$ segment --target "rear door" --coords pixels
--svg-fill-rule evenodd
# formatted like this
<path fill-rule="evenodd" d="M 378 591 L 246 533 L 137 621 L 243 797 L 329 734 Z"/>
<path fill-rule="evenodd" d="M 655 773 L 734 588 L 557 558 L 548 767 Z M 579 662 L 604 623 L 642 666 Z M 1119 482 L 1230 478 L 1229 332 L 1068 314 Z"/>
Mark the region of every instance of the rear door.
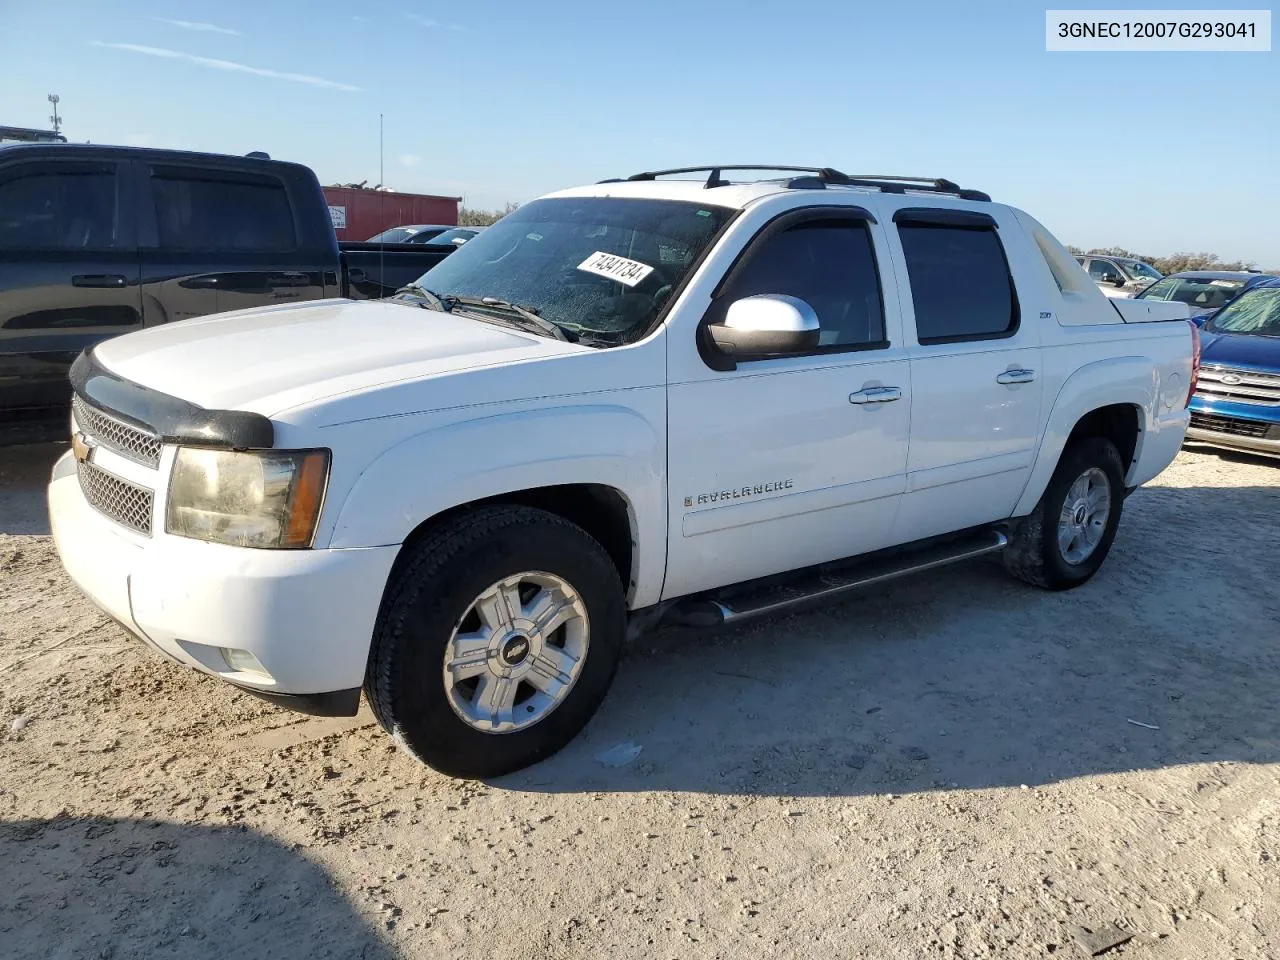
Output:
<path fill-rule="evenodd" d="M 1037 301 L 1035 291 L 1019 291 L 1013 277 L 1030 275 L 1030 264 L 1020 265 L 1030 252 L 1019 224 L 1008 211 L 993 207 L 990 213 L 956 209 L 901 207 L 894 215 L 893 243 L 906 310 L 913 400 L 906 488 L 893 540 L 903 543 L 1009 517 L 1026 484 L 1039 439 L 1042 386 L 1038 312 L 1049 307 Z"/>
<path fill-rule="evenodd" d="M 137 166 L 138 190 L 143 197 L 141 233 L 144 320 L 148 326 L 203 315 L 324 296 L 324 274 L 328 260 L 318 253 L 296 211 L 285 178 L 270 169 L 247 171 L 195 162 L 139 162 Z"/>
<path fill-rule="evenodd" d="M 111 159 L 84 161 L 44 159 L 20 161 L 0 167 L 0 421 L 11 422 L 55 411 L 69 403 L 68 366 L 82 349 L 106 338 L 140 327 L 139 260 L 127 181 L 118 174 L 124 163 Z"/>

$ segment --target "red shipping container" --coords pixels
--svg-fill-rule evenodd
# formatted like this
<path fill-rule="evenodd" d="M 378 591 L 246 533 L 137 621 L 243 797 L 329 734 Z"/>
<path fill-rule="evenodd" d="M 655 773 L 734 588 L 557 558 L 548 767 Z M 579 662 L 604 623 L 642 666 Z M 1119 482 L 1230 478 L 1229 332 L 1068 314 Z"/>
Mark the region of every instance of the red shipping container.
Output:
<path fill-rule="evenodd" d="M 386 229 L 403 225 L 424 224 L 457 225 L 461 198 L 327 186 L 323 188 L 338 240 L 365 241 Z"/>

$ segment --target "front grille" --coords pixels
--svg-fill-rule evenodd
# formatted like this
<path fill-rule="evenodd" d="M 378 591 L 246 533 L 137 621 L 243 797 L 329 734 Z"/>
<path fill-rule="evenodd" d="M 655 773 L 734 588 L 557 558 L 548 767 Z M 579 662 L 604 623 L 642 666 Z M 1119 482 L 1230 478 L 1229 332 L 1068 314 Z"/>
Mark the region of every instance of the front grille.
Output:
<path fill-rule="evenodd" d="M 147 536 L 151 536 L 154 495 L 153 491 L 127 481 L 89 462 L 79 461 L 77 465 L 79 482 L 83 493 L 90 504 L 106 516 L 122 525 Z"/>
<path fill-rule="evenodd" d="M 1199 429 L 1213 432 L 1258 439 L 1266 438 L 1270 428 L 1267 423 L 1246 420 L 1229 417 L 1197 413 L 1193 412 L 1190 421 L 1190 428 Z"/>
<path fill-rule="evenodd" d="M 1208 400 L 1227 401 L 1255 404 L 1280 405 L 1280 375 L 1218 365 L 1203 365 L 1200 371 L 1196 394 Z"/>
<path fill-rule="evenodd" d="M 154 435 L 135 427 L 91 406 L 77 396 L 73 400 L 74 415 L 81 432 L 124 456 L 137 462 L 154 468 L 159 466 L 162 442 Z"/>

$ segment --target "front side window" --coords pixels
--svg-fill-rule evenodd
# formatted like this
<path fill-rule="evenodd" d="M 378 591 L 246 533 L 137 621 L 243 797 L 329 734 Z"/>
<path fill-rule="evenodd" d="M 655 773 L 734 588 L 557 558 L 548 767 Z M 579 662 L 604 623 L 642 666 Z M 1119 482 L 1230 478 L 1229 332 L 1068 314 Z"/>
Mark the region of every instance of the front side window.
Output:
<path fill-rule="evenodd" d="M 65 250 L 104 250 L 113 248 L 117 242 L 116 178 L 112 172 L 68 172 L 24 173 L 0 182 L 0 249 Z"/>
<path fill-rule="evenodd" d="M 1089 260 L 1088 272 L 1093 279 L 1100 282 L 1106 281 L 1110 282 L 1117 278 L 1123 278 L 1119 269 L 1113 262 L 1097 259 Z"/>
<path fill-rule="evenodd" d="M 281 181 L 270 179 L 255 180 L 221 179 L 212 171 L 186 175 L 175 172 L 156 173 L 151 180 L 160 246 L 175 249 L 231 251 L 283 252 L 293 250 L 297 243 L 293 217 L 286 189 Z"/>
<path fill-rule="evenodd" d="M 1280 337 L 1280 287 L 1264 287 L 1247 291 L 1215 315 L 1206 325 L 1206 329 L 1216 333 L 1223 333 Z"/>
<path fill-rule="evenodd" d="M 958 226 L 903 222 L 898 227 L 907 267 L 914 308 L 918 341 L 922 344 L 988 339 L 1011 335 L 1018 328 L 1019 310 L 1007 261 L 995 228 Z"/>
<path fill-rule="evenodd" d="M 633 342 L 648 333 L 664 306 L 735 213 L 732 209 L 683 201 L 600 197 L 544 198 L 522 206 L 466 242 L 420 278 L 418 284 L 440 297 L 495 298 L 534 312 L 572 334 L 607 346 Z"/>
<path fill-rule="evenodd" d="M 789 295 L 805 301 L 817 313 L 821 327 L 819 347 L 836 349 L 885 344 L 885 327 L 879 277 L 871 237 L 865 220 L 824 219 L 804 222 L 773 234 L 753 248 L 718 300 L 726 305 L 738 299 L 763 294 Z"/>

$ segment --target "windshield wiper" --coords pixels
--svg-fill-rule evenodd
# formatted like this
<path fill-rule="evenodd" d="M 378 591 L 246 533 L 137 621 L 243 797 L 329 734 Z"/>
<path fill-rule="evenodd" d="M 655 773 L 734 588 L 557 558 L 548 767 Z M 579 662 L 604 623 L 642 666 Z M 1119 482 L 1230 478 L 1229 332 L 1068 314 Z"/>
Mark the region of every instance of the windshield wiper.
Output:
<path fill-rule="evenodd" d="M 491 308 L 506 311 L 522 321 L 525 326 L 533 328 L 556 339 L 567 342 L 574 342 L 563 328 L 540 316 L 534 310 L 492 296 L 478 297 L 447 295 L 440 299 L 447 305 L 452 306 Z"/>
<path fill-rule="evenodd" d="M 424 308 L 436 309 L 442 312 L 449 312 L 449 308 L 443 299 L 433 292 L 420 284 L 413 282 L 400 288 L 395 292 L 394 297 L 406 293 L 419 297 L 423 302 L 419 304 Z"/>

